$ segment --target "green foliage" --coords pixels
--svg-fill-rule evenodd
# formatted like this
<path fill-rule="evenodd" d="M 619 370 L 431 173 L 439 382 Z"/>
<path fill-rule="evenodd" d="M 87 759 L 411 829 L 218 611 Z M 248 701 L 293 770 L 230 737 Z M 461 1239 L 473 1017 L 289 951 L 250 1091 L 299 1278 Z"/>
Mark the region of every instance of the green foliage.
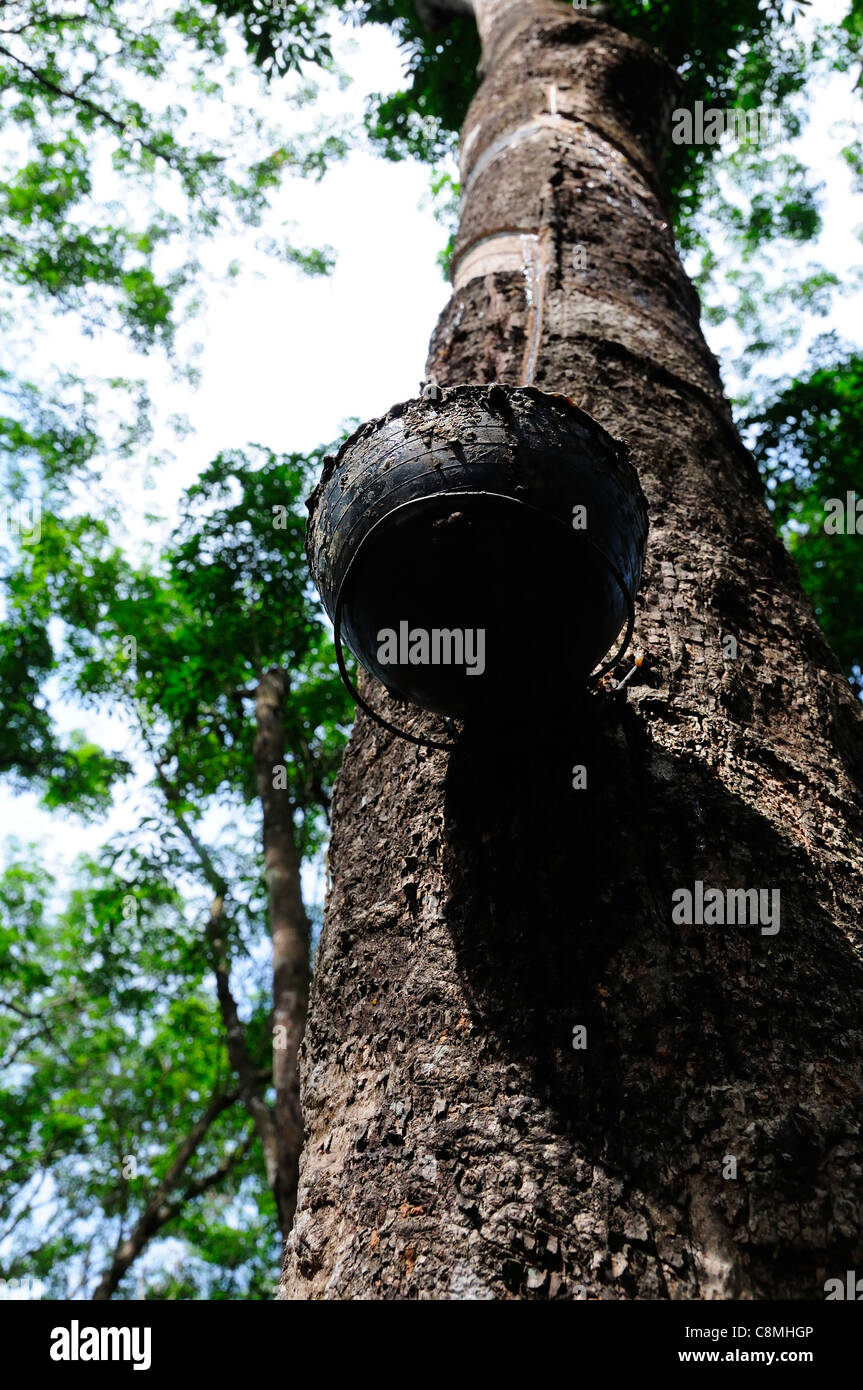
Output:
<path fill-rule="evenodd" d="M 367 117 L 367 128 L 372 139 L 390 160 L 411 156 L 435 164 L 453 152 L 469 103 L 476 89 L 480 49 L 475 25 L 471 17 L 455 16 L 445 30 L 431 35 L 418 20 L 413 0 L 343 0 L 338 6 L 359 22 L 388 24 L 396 35 L 404 60 L 407 85 L 397 93 L 372 98 Z"/>
<path fill-rule="evenodd" d="M 767 481 L 769 500 L 777 522 L 799 567 L 802 582 L 814 603 L 818 618 L 835 652 L 859 689 L 863 692 L 863 570 L 860 534 L 831 534 L 825 530 L 826 503 L 832 498 L 844 502 L 849 492 L 863 500 L 860 461 L 863 456 L 863 357 L 828 337 L 815 348 L 811 370 L 781 385 L 760 408 L 752 409 L 743 422 L 750 432 L 755 455 Z"/>
<path fill-rule="evenodd" d="M 680 106 L 691 106 L 700 99 L 707 106 L 754 111 L 764 107 L 782 109 L 788 135 L 796 133 L 796 117 L 789 100 L 802 90 L 807 76 L 808 49 L 793 35 L 793 22 L 803 6 L 760 0 L 723 0 L 707 6 L 692 0 L 611 0 L 611 7 L 621 27 L 654 45 L 679 72 L 682 82 Z M 701 203 L 704 180 L 721 147 L 705 146 L 672 146 L 667 175 L 682 243 L 687 246 L 692 235 L 691 225 Z M 757 149 L 744 149 L 744 153 L 757 154 Z"/>
<path fill-rule="evenodd" d="M 90 324 L 122 327 L 137 346 L 173 343 L 178 320 L 191 306 L 190 290 L 201 273 L 193 248 L 195 239 L 235 225 L 259 226 L 268 207 L 270 195 L 286 173 L 314 174 L 346 150 L 344 139 L 331 131 L 289 140 L 231 99 L 224 85 L 228 47 L 225 17 L 239 8 L 186 0 L 179 8 L 146 5 L 142 0 L 86 0 L 81 6 L 55 7 L 42 1 L 6 0 L 0 26 L 0 128 L 9 150 L 21 150 L 21 161 L 0 186 L 0 280 L 83 314 Z M 108 159 L 129 190 L 123 207 L 105 198 L 100 163 Z M 293 251 L 292 260 L 315 267 L 313 253 Z M 183 102 L 165 99 L 180 88 Z M 296 91 L 297 104 L 309 99 Z"/>
<path fill-rule="evenodd" d="M 326 23 L 329 7 L 325 0 L 292 0 L 292 4 L 267 4 L 257 0 L 211 0 L 217 14 L 237 20 L 248 50 L 255 64 L 269 75 L 302 68 L 304 63 L 329 64 L 332 56 Z"/>
<path fill-rule="evenodd" d="M 39 545 L 22 546 L 6 581 L 6 620 L 0 627 L 0 695 L 6 714 L 0 754 L 6 749 L 6 768 L 42 785 L 47 803 L 80 811 L 103 806 L 110 793 L 110 779 L 129 772 L 124 759 L 103 757 L 78 738 L 60 755 L 40 692 L 49 673 L 59 673 L 67 692 L 85 703 L 116 710 L 124 706 L 171 777 L 182 801 L 197 805 L 200 798 L 235 795 L 246 805 L 256 798 L 252 759 L 254 727 L 247 692 L 271 666 L 290 672 L 288 780 L 309 853 L 320 840 L 327 785 L 335 772 L 349 712 L 305 562 L 302 502 L 323 455 L 279 455 L 260 449 L 219 455 L 187 493 L 178 530 L 158 565 L 131 565 L 111 539 L 106 523 L 87 516 L 42 515 Z"/>
<path fill-rule="evenodd" d="M 220 457 L 188 494 L 181 529 L 164 554 L 133 561 L 123 548 L 118 501 L 98 485 L 101 466 L 138 457 L 150 434 L 150 403 L 136 382 L 86 383 L 58 370 L 52 383 L 29 383 L 8 358 L 0 379 L 0 492 L 4 500 L 0 626 L 0 772 L 62 815 L 104 816 L 133 773 L 140 783 L 141 820 L 80 872 L 66 904 L 44 871 L 14 861 L 0 908 L 9 994 L 0 1007 L 0 1040 L 13 1064 L 1 1115 L 9 1161 L 2 1212 L 11 1230 L 4 1271 L 44 1275 L 50 1293 L 92 1289 L 120 1236 L 135 1228 L 179 1148 L 218 1088 L 233 1084 L 201 926 L 216 880 L 224 886 L 225 966 L 242 984 L 246 1042 L 263 1077 L 270 1065 L 266 905 L 256 827 L 251 689 L 266 666 L 282 665 L 291 673 L 286 764 L 301 853 L 318 851 L 348 710 L 302 558 L 303 524 L 299 509 L 312 461 L 260 451 Z M 262 224 L 285 176 L 318 177 L 348 149 L 345 135 L 318 122 L 308 134 L 293 135 L 252 113 L 227 64 L 259 26 L 251 8 L 198 2 L 153 7 L 142 0 L 90 0 L 67 8 L 8 0 L 0 17 L 0 144 L 8 168 L 0 188 L 0 297 L 6 296 L 5 327 L 34 322 L 38 305 L 75 317 L 86 333 L 118 330 L 138 351 L 173 350 L 177 328 L 201 302 L 200 240 Z M 278 1254 L 273 1205 L 247 1114 L 234 1097 L 206 1129 L 159 1232 L 181 1242 L 183 1277 L 158 1260 L 145 1292 L 164 1297 L 268 1297 Z M 326 41 L 313 37 L 319 6 L 295 6 L 289 43 L 257 39 L 254 56 L 271 77 L 311 60 L 330 66 Z M 54 718 L 56 696 L 120 721 L 126 730 L 116 751 L 102 749 L 82 730 L 59 734 Z M 333 253 L 269 234 L 256 244 L 307 274 L 328 274 Z M 314 86 L 303 76 L 279 94 L 290 115 L 314 100 Z M 120 1154 L 137 1157 L 138 1177 L 124 1179 Z M 284 508 L 285 527 L 273 528 L 275 505 Z"/>
<path fill-rule="evenodd" d="M 4 1276 L 42 1279 L 47 1297 L 86 1296 L 122 1237 L 134 1227 L 188 1134 L 214 1095 L 224 1094 L 229 1101 L 204 1135 L 183 1175 L 184 1192 L 227 1164 L 218 1184 L 181 1203 L 174 1193 L 159 1235 L 182 1241 L 184 1280 L 179 1288 L 157 1267 L 144 1296 L 268 1297 L 278 1253 L 273 1207 L 247 1115 L 236 1099 L 219 1013 L 206 981 L 207 966 L 190 913 L 159 871 L 145 875 L 138 861 L 127 879 L 119 863 L 82 861 L 75 884 L 59 903 L 57 887 L 34 853 L 13 845 L 9 864 L 0 878 L 0 1047 L 5 1082 L 0 1104 L 3 1144 L 0 1159 L 0 1232 L 4 1237 Z M 135 1296 L 134 1284 L 126 1283 L 119 1296 Z M 260 994 L 253 1007 L 267 1013 Z"/>
<path fill-rule="evenodd" d="M 254 115 L 231 91 L 226 62 L 239 8 L 192 2 L 177 7 L 95 0 L 68 7 L 8 0 L 0 17 L 0 134 L 10 171 L 0 187 L 0 292 L 18 306 L 21 292 L 60 311 L 74 311 L 88 332 L 118 327 L 136 348 L 171 347 L 179 321 L 193 309 L 202 272 L 193 250 L 196 239 L 239 226 L 259 226 L 284 175 L 320 176 L 329 163 L 345 154 L 345 138 L 325 129 L 289 139 Z M 65 622 L 70 655 L 81 665 L 106 620 L 108 597 L 127 581 L 119 553 L 110 553 L 111 500 L 104 496 L 89 520 L 75 514 L 83 478 L 92 502 L 95 472 L 104 459 L 130 458 L 148 441 L 150 405 L 137 383 L 115 380 L 108 390 L 128 397 L 112 427 L 105 425 L 104 389 L 59 373 L 53 386 L 28 382 L 8 369 L 0 371 L 0 492 L 5 508 L 42 507 L 39 547 L 0 527 L 0 554 L 10 563 L 0 624 L 0 771 L 39 788 L 47 804 L 96 815 L 110 805 L 111 782 L 129 773 L 124 758 L 100 754 L 82 734 L 58 737 L 45 695 L 46 682 L 61 675 L 51 623 Z M 303 56 L 326 62 L 326 44 L 311 43 L 309 27 L 321 6 L 295 6 L 283 69 L 296 68 Z M 326 274 L 333 263 L 329 249 L 305 249 L 271 236 L 258 243 L 309 274 Z M 105 162 L 127 190 L 122 204 L 106 200 Z M 299 109 L 315 96 L 307 79 L 280 96 Z M 246 36 L 259 22 L 247 7 Z"/>
<path fill-rule="evenodd" d="M 449 280 L 451 263 L 458 223 L 458 217 L 461 186 L 446 169 L 437 169 L 433 171 L 431 187 L 431 208 L 436 221 L 450 231 L 446 247 L 439 253 L 438 260 L 444 278 Z"/>
<path fill-rule="evenodd" d="M 284 761 L 300 851 L 315 855 L 326 832 L 326 808 L 351 713 L 304 561 L 302 501 L 323 458 L 255 450 L 220 454 L 185 496 L 180 525 L 160 556 L 134 565 L 113 542 L 106 524 L 85 515 L 43 515 L 39 545 L 21 547 L 7 577 L 7 637 L 41 644 L 41 667 L 17 690 L 16 671 L 0 668 L 4 704 L 13 717 L 8 745 L 26 785 L 42 788 L 44 802 L 69 814 L 104 809 L 131 765 L 72 735 L 60 760 L 50 754 L 51 720 L 26 721 L 27 696 L 41 701 L 41 685 L 50 670 L 79 703 L 122 717 L 135 738 L 141 817 L 93 862 L 84 864 L 63 908 L 47 873 L 17 855 L 0 887 L 0 1043 L 14 1063 L 0 1119 L 10 1160 L 5 1211 L 18 1235 L 7 1273 L 39 1275 L 58 1297 L 79 1278 L 91 1289 L 122 1233 L 128 1236 L 210 1096 L 233 1085 L 202 927 L 214 892 L 224 897 L 223 933 L 229 972 L 241 984 L 245 1034 L 254 1064 L 265 1077 L 272 1057 L 266 970 L 268 936 L 255 802 L 253 689 L 262 672 L 277 665 L 290 673 Z M 177 1238 L 184 1249 L 181 1279 L 159 1264 L 147 1297 L 268 1297 L 277 1256 L 273 1207 L 246 1111 L 233 1101 L 208 1129 L 158 1234 Z M 35 1175 L 41 1172 L 52 1219 L 41 1229 Z M 122 1178 L 124 1154 L 137 1158 L 138 1178 Z M 212 1171 L 219 1181 L 198 1193 L 195 1185 Z M 79 1270 L 85 1247 L 93 1263 Z M 119 1296 L 132 1296 L 128 1277 Z"/>
<path fill-rule="evenodd" d="M 50 631 L 54 614 L 50 576 L 60 552 L 68 557 L 69 583 L 75 587 L 79 612 L 86 611 L 89 578 L 98 568 L 100 586 L 109 590 L 116 576 L 107 552 L 107 522 L 72 517 L 61 531 L 54 511 L 68 506 L 70 485 L 90 469 L 95 452 L 103 446 L 92 418 L 93 393 L 70 376 L 60 380 L 61 395 L 52 400 L 6 373 L 0 373 L 0 403 L 8 403 L 9 415 L 0 414 L 0 477 L 3 483 L 4 524 L 0 532 L 0 559 L 3 563 L 3 605 L 0 615 L 0 768 L 17 787 L 39 787 L 47 805 L 74 804 L 79 814 L 93 818 L 110 808 L 112 784 L 130 773 L 128 760 L 117 754 L 103 754 L 80 732 L 58 735 L 44 691 L 47 683 L 60 669 Z M 131 453 L 147 435 L 146 399 L 139 397 L 133 418 L 121 422 L 112 442 L 119 459 Z M 127 401 L 132 384 L 116 383 Z"/>

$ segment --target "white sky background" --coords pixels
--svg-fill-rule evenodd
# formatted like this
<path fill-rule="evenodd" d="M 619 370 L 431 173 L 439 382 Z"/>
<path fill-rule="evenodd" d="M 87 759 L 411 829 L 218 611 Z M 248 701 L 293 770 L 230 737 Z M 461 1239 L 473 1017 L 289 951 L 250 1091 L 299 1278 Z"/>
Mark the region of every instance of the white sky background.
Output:
<path fill-rule="evenodd" d="M 211 292 L 206 313 L 181 335 L 181 343 L 203 342 L 201 384 L 195 391 L 173 382 L 160 357 L 136 357 L 114 334 L 88 342 L 70 322 L 52 321 L 50 338 L 38 348 L 37 359 L 103 376 L 122 372 L 148 379 L 160 422 L 156 443 L 177 456 L 157 474 L 157 491 L 147 491 L 125 464 L 122 485 L 132 537 L 155 539 L 143 519 L 144 511 L 159 511 L 173 524 L 178 497 L 220 449 L 257 442 L 277 450 L 304 451 L 338 437 L 344 420 L 381 415 L 395 402 L 415 395 L 423 372 L 428 339 L 449 292 L 435 261 L 446 237 L 428 207 L 429 169 L 408 161 L 392 164 L 369 152 L 357 152 L 318 183 L 289 180 L 278 197 L 276 221 L 291 221 L 294 245 L 332 245 L 338 254 L 333 276 L 311 279 L 254 251 L 258 231 L 250 231 L 235 247 L 217 239 L 203 257 L 213 268 L 238 255 L 246 268 L 238 279 Z M 827 183 L 823 238 L 795 257 L 801 265 L 817 260 L 842 276 L 863 257 L 854 229 L 863 218 L 863 201 L 850 197 L 850 177 L 838 155 L 849 134 L 839 124 L 861 100 L 851 97 L 852 79 L 833 79 L 814 105 L 813 120 L 797 149 Z M 96 851 L 116 829 L 137 824 L 140 802 L 134 780 L 119 792 L 109 820 L 90 827 L 42 812 L 33 794 L 14 797 L 0 788 L 0 837 L 42 841 L 48 866 L 61 873 L 81 851 Z M 345 94 L 330 90 L 325 107 L 351 113 L 354 126 L 360 127 L 366 93 L 400 86 L 400 56 L 388 30 L 367 27 L 345 31 L 336 54 L 354 81 Z M 816 319 L 802 336 L 800 349 L 765 367 L 776 375 L 803 365 L 803 344 L 831 327 L 855 341 L 863 296 L 840 294 L 828 319 Z M 133 747 L 122 724 L 57 702 L 54 710 L 62 729 L 81 727 L 108 747 Z M 726 326 L 710 335 L 731 390 L 741 342 Z M 179 443 L 164 425 L 173 412 L 186 412 L 196 431 Z M 818 0 L 819 18 L 840 17 L 846 7 L 841 0 Z M 306 889 L 316 893 L 320 885 L 307 875 Z M 267 100 L 278 102 L 278 83 Z"/>

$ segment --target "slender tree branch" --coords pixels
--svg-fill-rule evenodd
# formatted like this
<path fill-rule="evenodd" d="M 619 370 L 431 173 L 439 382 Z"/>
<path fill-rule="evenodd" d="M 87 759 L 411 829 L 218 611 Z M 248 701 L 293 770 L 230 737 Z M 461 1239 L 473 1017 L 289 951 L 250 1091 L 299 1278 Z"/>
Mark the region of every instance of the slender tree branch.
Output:
<path fill-rule="evenodd" d="M 229 1059 L 240 1085 L 240 1099 L 253 1121 L 262 1146 L 268 1184 L 275 1195 L 278 1181 L 277 1147 L 274 1115 L 263 1096 L 263 1086 L 258 1077 L 258 1070 L 249 1051 L 246 1034 L 230 985 L 230 966 L 225 939 L 224 901 L 228 894 L 228 885 L 209 852 L 179 808 L 180 792 L 165 770 L 165 759 L 158 755 L 137 702 L 133 702 L 138 716 L 143 740 L 153 760 L 158 782 L 175 822 L 197 857 L 206 881 L 214 893 L 205 930 L 216 983 L 217 997 L 225 1031 Z"/>
<path fill-rule="evenodd" d="M 116 116 L 99 103 L 81 93 L 80 86 L 92 77 L 93 73 L 87 74 L 75 88 L 66 88 L 57 83 L 43 70 L 33 66 L 4 45 L 0 45 L 0 54 L 6 57 L 34 79 L 45 90 L 60 98 L 68 101 L 89 111 L 106 124 L 124 135 L 128 135 L 128 122 Z M 145 150 L 182 175 L 186 175 L 185 161 L 173 158 L 157 145 L 136 133 L 135 138 Z M 208 155 L 208 162 L 224 162 L 221 158 Z"/>
<path fill-rule="evenodd" d="M 55 95 L 84 107 L 121 132 L 126 131 L 126 123 L 89 98 L 82 96 L 74 89 L 64 88 L 50 78 L 44 71 L 33 66 L 4 46 L 0 44 L 0 54 L 8 58 L 35 79 L 41 86 Z"/>
<path fill-rule="evenodd" d="M 229 1152 L 215 1169 L 190 1183 L 183 1192 L 180 1200 L 171 1207 L 162 1209 L 164 1216 L 164 1223 L 178 1216 L 184 1205 L 221 1183 L 228 1174 L 250 1151 L 255 1134 L 253 1127 L 242 1143 Z"/>
<path fill-rule="evenodd" d="M 7 1008 L 21 1017 L 30 1021 L 37 1021 L 39 1016 L 7 999 L 0 998 L 0 1007 Z"/>
<path fill-rule="evenodd" d="M 148 1201 L 140 1218 L 127 1238 L 119 1238 L 112 1261 L 103 1274 L 93 1294 L 93 1301 L 109 1300 L 130 1266 L 154 1235 L 182 1207 L 182 1200 L 173 1209 L 166 1207 L 166 1199 L 178 1186 L 186 1168 L 216 1119 L 239 1098 L 239 1088 L 215 1093 L 182 1142 L 172 1163 Z"/>
<path fill-rule="evenodd" d="M 268 1184 L 274 1191 L 277 1178 L 276 1134 L 273 1114 L 263 1096 L 263 1087 L 248 1047 L 246 1035 L 230 985 L 230 971 L 224 937 L 223 898 L 217 897 L 211 905 L 206 931 L 216 983 L 217 997 L 224 1026 L 229 1059 L 239 1082 L 240 1099 L 253 1120 L 263 1148 Z"/>
<path fill-rule="evenodd" d="M 154 760 L 157 778 L 175 822 L 197 857 L 209 886 L 217 896 L 224 898 L 228 895 L 228 886 L 224 877 L 218 869 L 209 851 L 200 839 L 188 820 L 178 806 L 180 795 L 178 788 L 172 783 L 165 773 L 163 760 L 157 757 Z"/>
<path fill-rule="evenodd" d="M 0 1072 L 4 1071 L 11 1066 L 20 1054 L 40 1037 L 45 1030 L 41 1027 L 34 1032 L 28 1034 L 24 1034 L 17 1039 L 10 1052 L 4 1056 L 0 1064 Z"/>
<path fill-rule="evenodd" d="M 34 28 L 45 29 L 55 29 L 66 24 L 81 23 L 85 22 L 86 17 L 80 14 L 51 15 L 44 13 L 26 20 L 18 26 L 13 28 L 0 28 L 0 34 L 11 36 L 19 36 Z"/>

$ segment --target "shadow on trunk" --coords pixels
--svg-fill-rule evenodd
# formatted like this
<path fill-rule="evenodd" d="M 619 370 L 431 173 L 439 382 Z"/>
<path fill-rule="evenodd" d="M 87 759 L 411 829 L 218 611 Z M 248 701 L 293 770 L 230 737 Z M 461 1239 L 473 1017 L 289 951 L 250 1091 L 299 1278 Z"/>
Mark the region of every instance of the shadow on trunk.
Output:
<path fill-rule="evenodd" d="M 696 1227 L 707 1225 L 732 1274 L 722 1296 L 821 1297 L 822 1280 L 859 1264 L 863 1254 L 852 1191 L 859 1189 L 858 1142 L 862 1109 L 858 1083 L 863 965 L 838 927 L 829 885 L 814 882 L 807 854 L 698 765 L 649 748 L 631 707 L 616 715 L 596 696 L 563 719 L 546 718 L 529 731 L 487 729 L 451 757 L 446 792 L 447 881 L 459 887 L 445 908 L 471 1013 L 469 1025 L 491 1041 L 491 1068 L 508 1067 L 506 1093 L 497 1100 L 497 1121 L 511 1136 L 526 1182 L 537 1184 L 535 1245 L 508 1263 L 502 1275 L 512 1293 L 525 1293 L 525 1273 L 540 1263 L 571 1289 L 581 1272 L 566 1261 L 566 1229 L 584 1210 L 595 1164 L 621 1185 L 616 1206 L 595 1216 L 609 1223 L 608 1258 L 619 1261 L 621 1288 L 641 1254 L 675 1268 Z M 699 880 L 707 887 L 781 890 L 779 933 L 762 935 L 761 925 L 676 925 L 671 894 Z M 542 1182 L 544 1159 L 533 1142 L 541 1113 L 549 1146 L 559 1141 L 553 1182 Z M 627 1216 L 627 1207 L 662 1212 L 658 1229 Z M 574 791 L 572 768 L 587 768 L 587 788 Z M 586 1049 L 576 1050 L 575 1027 L 586 1028 Z"/>

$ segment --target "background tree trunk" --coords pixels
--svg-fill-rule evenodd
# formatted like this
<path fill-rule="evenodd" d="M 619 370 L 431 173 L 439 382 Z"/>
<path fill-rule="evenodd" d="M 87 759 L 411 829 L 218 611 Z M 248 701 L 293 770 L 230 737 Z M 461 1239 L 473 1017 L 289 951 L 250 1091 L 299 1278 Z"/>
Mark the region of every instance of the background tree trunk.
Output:
<path fill-rule="evenodd" d="M 290 682 L 285 671 L 273 668 L 260 678 L 255 697 L 256 731 L 254 758 L 257 787 L 262 809 L 262 831 L 269 926 L 273 949 L 273 1081 L 275 1096 L 276 1173 L 273 1188 L 284 1238 L 290 1230 L 296 1203 L 299 1158 L 303 1135 L 299 1093 L 298 1052 L 305 1028 L 309 990 L 310 926 L 302 898 L 299 855 L 294 834 L 293 807 L 288 788 L 278 783 L 278 774 L 285 762 L 284 710 Z"/>
<path fill-rule="evenodd" d="M 631 446 L 650 507 L 651 539 L 635 637 L 648 659 L 620 711 L 599 696 L 576 700 L 564 727 L 490 727 L 450 756 L 417 751 L 358 717 L 334 798 L 330 860 L 334 880 L 317 965 L 303 1073 L 307 1136 L 281 1297 L 823 1298 L 823 1281 L 860 1264 L 861 966 L 859 950 L 863 885 L 860 711 L 823 638 L 768 515 L 757 471 L 735 432 L 715 362 L 699 330 L 699 303 L 677 257 L 660 182 L 676 79 L 656 54 L 601 22 L 562 7 L 479 0 L 486 74 L 462 135 L 463 218 L 454 261 L 454 294 L 434 334 L 428 367 L 442 384 L 501 381 L 566 393 Z M 781 929 L 675 924 L 671 894 L 698 881 L 713 887 L 781 890 Z M 587 767 L 587 790 L 572 790 L 573 765 Z M 587 1050 L 573 1049 L 574 1026 L 587 1027 Z M 725 636 L 737 640 L 738 659 L 723 658 Z"/>

